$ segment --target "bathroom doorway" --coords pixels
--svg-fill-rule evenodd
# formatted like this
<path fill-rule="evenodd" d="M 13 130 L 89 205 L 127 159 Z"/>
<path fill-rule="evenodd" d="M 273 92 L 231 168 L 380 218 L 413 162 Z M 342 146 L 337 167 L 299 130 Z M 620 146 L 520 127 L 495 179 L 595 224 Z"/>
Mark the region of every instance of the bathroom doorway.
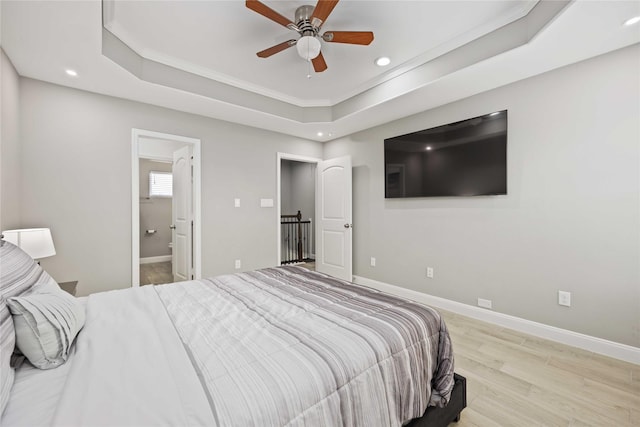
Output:
<path fill-rule="evenodd" d="M 168 283 L 201 278 L 200 199 L 200 141 L 196 139 L 142 130 L 134 129 L 132 140 L 132 286 Z"/>

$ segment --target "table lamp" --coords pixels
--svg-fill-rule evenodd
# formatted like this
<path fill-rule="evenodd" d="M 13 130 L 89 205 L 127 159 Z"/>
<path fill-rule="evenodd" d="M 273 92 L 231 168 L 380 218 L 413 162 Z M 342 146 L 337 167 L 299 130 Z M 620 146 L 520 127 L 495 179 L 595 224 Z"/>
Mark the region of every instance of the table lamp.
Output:
<path fill-rule="evenodd" d="M 49 228 L 34 228 L 32 229 L 20 229 L 3 231 L 2 234 L 5 241 L 12 243 L 19 247 L 35 260 L 57 255 L 55 249 L 50 230 Z"/>

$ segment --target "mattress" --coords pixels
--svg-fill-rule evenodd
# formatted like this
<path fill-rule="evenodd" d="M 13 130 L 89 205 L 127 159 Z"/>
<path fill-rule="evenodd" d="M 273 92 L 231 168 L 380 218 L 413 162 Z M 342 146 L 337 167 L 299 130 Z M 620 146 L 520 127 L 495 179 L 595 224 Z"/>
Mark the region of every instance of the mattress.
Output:
<path fill-rule="evenodd" d="M 280 267 L 201 280 L 102 293 L 88 297 L 86 325 L 77 338 L 71 360 L 55 374 L 57 403 L 45 409 L 33 425 L 148 425 L 291 426 L 306 425 L 399 426 L 423 414 L 428 405 L 446 405 L 453 387 L 453 359 L 451 345 L 445 324 L 437 312 L 425 306 L 298 267 Z M 1 425 L 19 425 L 20 415 L 39 405 L 27 405 L 23 385 L 16 381 Z M 39 377 L 19 369 L 18 378 Z M 48 401 L 46 397 L 34 396 L 37 401 Z"/>

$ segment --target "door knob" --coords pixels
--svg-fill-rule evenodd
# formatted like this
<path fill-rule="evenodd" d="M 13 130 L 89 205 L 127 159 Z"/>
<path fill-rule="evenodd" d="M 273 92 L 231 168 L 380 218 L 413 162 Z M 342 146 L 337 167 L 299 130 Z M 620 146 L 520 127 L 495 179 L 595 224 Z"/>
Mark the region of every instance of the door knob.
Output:
<path fill-rule="evenodd" d="M 354 226 L 351 224 L 344 224 L 344 228 L 351 228 Z"/>
<path fill-rule="evenodd" d="M 177 228 L 176 227 L 175 225 L 170 225 L 169 228 L 173 230 Z"/>

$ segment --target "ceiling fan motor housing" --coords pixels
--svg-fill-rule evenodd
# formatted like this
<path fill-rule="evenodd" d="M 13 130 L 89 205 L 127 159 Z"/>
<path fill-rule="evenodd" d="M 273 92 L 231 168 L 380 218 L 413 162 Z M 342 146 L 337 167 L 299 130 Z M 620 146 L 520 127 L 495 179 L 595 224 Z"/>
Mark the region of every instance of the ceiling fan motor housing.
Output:
<path fill-rule="evenodd" d="M 320 54 L 321 44 L 317 36 L 318 32 L 318 28 L 314 27 L 310 20 L 314 10 L 314 6 L 304 5 L 296 9 L 295 16 L 296 25 L 302 37 L 297 41 L 296 46 L 299 56 L 306 60 L 310 60 L 315 58 Z"/>
<path fill-rule="evenodd" d="M 306 36 L 317 36 L 318 28 L 314 28 L 311 22 L 311 17 L 315 8 L 309 5 L 305 5 L 297 8 L 295 14 L 295 21 L 301 35 Z"/>

